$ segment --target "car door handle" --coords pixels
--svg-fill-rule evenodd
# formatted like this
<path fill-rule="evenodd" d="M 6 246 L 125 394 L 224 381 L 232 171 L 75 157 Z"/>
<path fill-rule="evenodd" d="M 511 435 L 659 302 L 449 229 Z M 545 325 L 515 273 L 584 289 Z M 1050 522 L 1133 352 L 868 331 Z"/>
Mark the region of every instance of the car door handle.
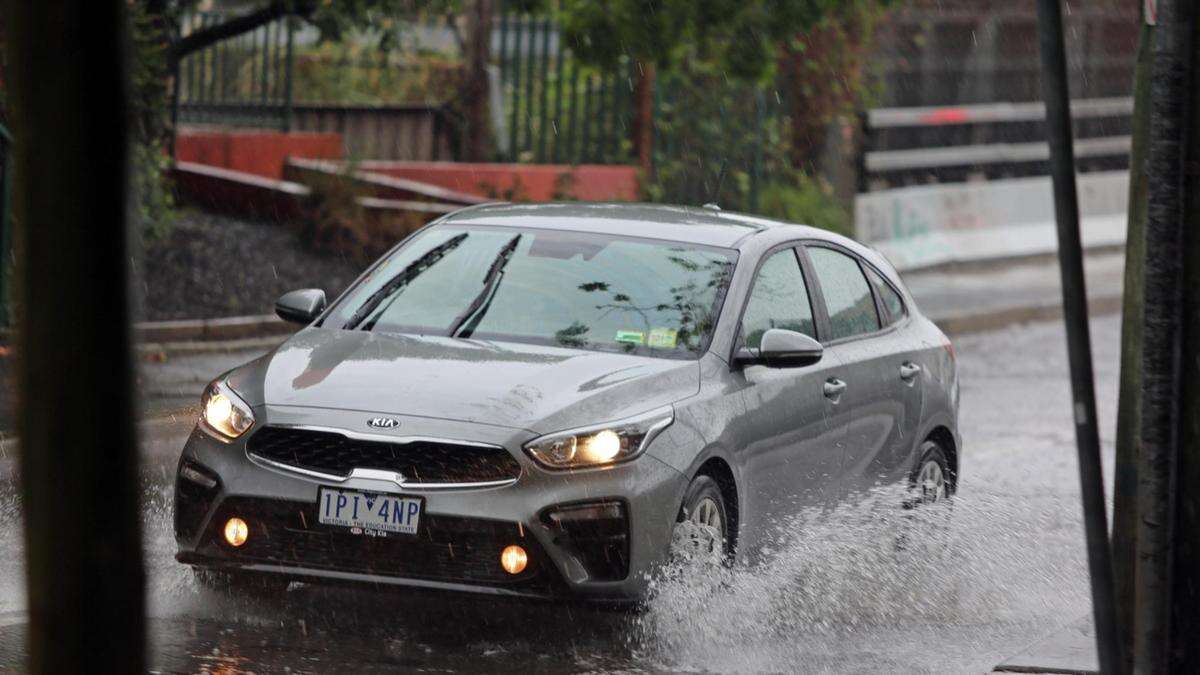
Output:
<path fill-rule="evenodd" d="M 911 382 L 922 371 L 920 366 L 909 361 L 905 361 L 900 367 L 899 371 L 901 379 L 907 382 Z"/>
<path fill-rule="evenodd" d="M 847 386 L 846 383 L 836 378 L 829 378 L 824 384 L 823 388 L 825 397 L 835 401 L 843 393 Z"/>

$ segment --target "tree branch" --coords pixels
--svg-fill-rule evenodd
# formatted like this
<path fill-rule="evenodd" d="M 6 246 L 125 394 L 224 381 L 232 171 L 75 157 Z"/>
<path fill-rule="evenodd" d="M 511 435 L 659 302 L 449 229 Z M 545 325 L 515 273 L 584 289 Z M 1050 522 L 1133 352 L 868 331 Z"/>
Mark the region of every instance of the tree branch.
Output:
<path fill-rule="evenodd" d="M 188 55 L 222 40 L 252 31 L 270 22 L 288 15 L 293 14 L 304 17 L 312 13 L 317 7 L 317 0 L 272 0 L 269 4 L 258 10 L 232 19 L 228 21 L 196 30 L 183 37 L 173 44 L 168 51 L 168 60 L 172 65 Z"/>

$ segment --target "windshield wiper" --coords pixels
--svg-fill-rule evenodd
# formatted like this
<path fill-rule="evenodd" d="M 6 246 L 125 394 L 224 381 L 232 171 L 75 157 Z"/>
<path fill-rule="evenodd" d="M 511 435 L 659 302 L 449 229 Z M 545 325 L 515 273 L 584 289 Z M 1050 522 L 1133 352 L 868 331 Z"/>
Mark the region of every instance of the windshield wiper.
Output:
<path fill-rule="evenodd" d="M 464 232 L 431 249 L 408 265 L 389 280 L 366 300 L 344 325 L 345 329 L 354 329 L 376 309 L 385 300 L 405 287 L 414 279 L 457 247 L 469 236 Z M 374 320 L 363 327 L 368 331 L 374 325 Z"/>
<path fill-rule="evenodd" d="M 467 308 L 455 318 L 448 330 L 448 336 L 455 337 L 474 316 L 473 325 L 466 331 L 466 336 L 470 335 L 481 320 L 487 309 L 503 275 L 503 270 L 514 253 L 523 235 L 517 234 L 500 250 L 488 270 L 483 281 L 484 287 Z"/>

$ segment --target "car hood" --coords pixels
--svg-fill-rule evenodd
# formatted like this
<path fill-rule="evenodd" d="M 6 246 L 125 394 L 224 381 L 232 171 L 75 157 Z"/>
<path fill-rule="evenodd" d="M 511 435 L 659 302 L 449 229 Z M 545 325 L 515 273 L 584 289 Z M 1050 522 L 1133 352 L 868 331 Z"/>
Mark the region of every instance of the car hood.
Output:
<path fill-rule="evenodd" d="M 455 420 L 524 429 L 539 434 L 619 419 L 667 405 L 697 393 L 699 386 L 699 367 L 696 361 L 666 359 L 547 346 L 439 337 L 413 336 L 310 327 L 296 334 L 273 352 L 229 375 L 230 384 L 252 405 L 291 406 L 344 409 Z"/>

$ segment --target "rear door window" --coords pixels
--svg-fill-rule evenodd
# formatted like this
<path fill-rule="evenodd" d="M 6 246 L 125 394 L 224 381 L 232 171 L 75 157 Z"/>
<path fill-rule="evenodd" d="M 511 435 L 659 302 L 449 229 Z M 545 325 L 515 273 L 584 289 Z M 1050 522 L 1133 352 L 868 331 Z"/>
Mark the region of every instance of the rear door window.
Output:
<path fill-rule="evenodd" d="M 767 329 L 777 328 L 798 331 L 816 339 L 815 325 L 809 294 L 794 249 L 789 248 L 773 254 L 765 261 L 759 270 L 742 320 L 743 333 L 748 348 L 759 348 L 763 334 Z"/>
<path fill-rule="evenodd" d="M 829 341 L 873 332 L 880 329 L 880 322 L 871 288 L 856 258 L 833 249 L 813 246 L 807 250 L 825 301 L 830 323 Z"/>

